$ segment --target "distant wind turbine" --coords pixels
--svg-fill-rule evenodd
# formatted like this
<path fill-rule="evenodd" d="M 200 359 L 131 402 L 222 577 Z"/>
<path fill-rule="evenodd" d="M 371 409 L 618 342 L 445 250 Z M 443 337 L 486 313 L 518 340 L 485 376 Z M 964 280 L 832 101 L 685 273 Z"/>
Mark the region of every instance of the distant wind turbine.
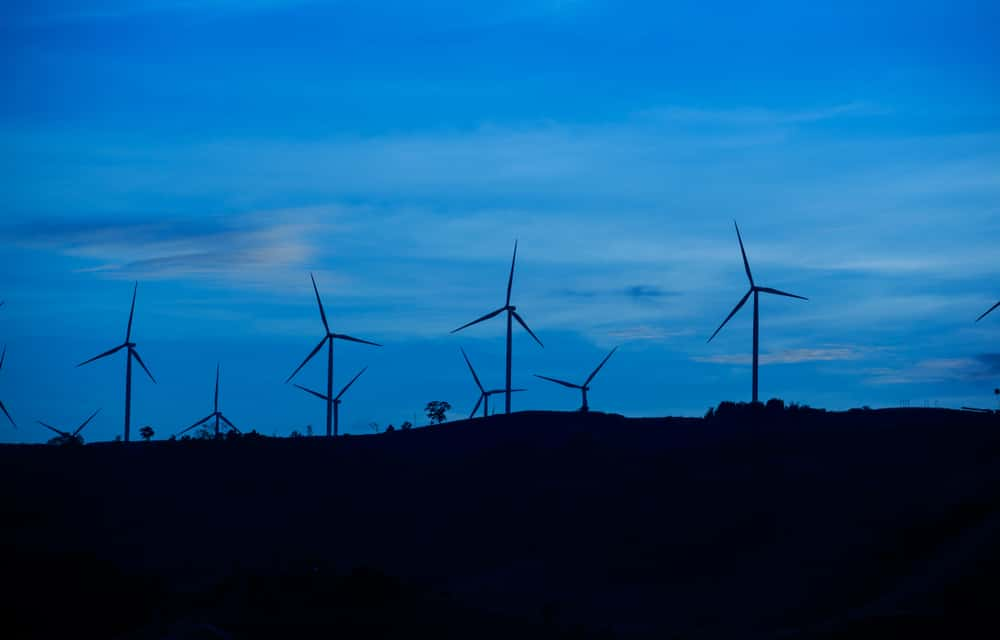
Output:
<path fill-rule="evenodd" d="M 488 405 L 489 407 L 489 396 L 506 392 L 506 389 L 497 389 L 487 391 L 482 385 L 464 349 L 460 348 L 461 351 L 475 382 L 481 393 L 475 405 L 470 414 L 469 418 L 473 418 L 481 403 L 483 406 L 483 418 L 489 415 Z M 511 389 L 511 393 L 525 391 L 525 389 Z"/>
<path fill-rule="evenodd" d="M 85 361 L 76 366 L 79 367 L 113 354 L 123 349 L 127 349 L 126 364 L 124 431 L 124 441 L 129 443 L 130 429 L 131 405 L 132 363 L 133 357 L 147 374 L 152 382 L 156 383 L 155 379 L 143 362 L 136 349 L 136 343 L 131 341 L 131 336 L 137 289 L 137 281 L 134 288 L 128 323 L 124 342 L 120 345 Z"/>
<path fill-rule="evenodd" d="M 338 434 L 339 424 L 339 406 L 342 402 L 341 398 L 345 393 L 362 374 L 369 368 L 366 366 L 359 371 L 342 389 L 336 396 L 331 399 L 329 395 L 326 395 L 314 390 L 307 388 L 296 383 L 294 386 L 328 402 L 328 406 L 332 404 L 333 408 L 333 416 L 334 434 Z M 329 426 L 326 434 L 329 435 Z"/>
<path fill-rule="evenodd" d="M 511 395 L 512 391 L 511 384 L 512 360 L 512 320 L 516 320 L 531 336 L 541 347 L 545 348 L 539 338 L 535 335 L 516 311 L 516 307 L 510 304 L 517 248 L 517 241 L 515 240 L 513 255 L 506 295 L 506 301 L 504 306 L 464 325 L 450 332 L 455 333 L 476 324 L 492 318 L 507 311 L 506 358 L 505 407 L 505 413 L 510 414 L 511 410 Z"/>
<path fill-rule="evenodd" d="M 310 274 L 315 294 L 325 331 L 325 335 L 317 345 L 304 360 L 285 381 L 287 385 L 295 376 L 326 343 L 328 347 L 327 378 L 327 393 L 322 397 L 327 400 L 326 435 L 330 437 L 334 407 L 333 396 L 333 343 L 336 339 L 381 347 L 381 344 L 357 338 L 343 334 L 331 333 L 314 277 Z M 337 436 L 337 431 L 333 430 L 333 435 Z"/>
<path fill-rule="evenodd" d="M 600 363 L 591 373 L 582 385 L 550 377 L 534 374 L 536 377 L 568 387 L 581 390 L 582 394 L 582 405 L 580 411 L 585 412 L 589 411 L 587 398 L 587 394 L 590 388 L 589 386 L 596 375 L 617 349 L 615 346 L 605 357 Z"/>
<path fill-rule="evenodd" d="M 78 441 L 82 443 L 82 438 L 78 437 L 80 433 L 95 416 L 99 413 L 100 409 L 98 409 L 92 414 L 73 432 L 69 432 L 62 430 L 42 421 L 35 421 L 39 424 L 56 433 L 67 441 Z"/>
<path fill-rule="evenodd" d="M 1000 306 L 1000 301 L 999 301 L 989 309 L 979 316 L 976 320 L 976 322 L 981 320 L 989 314 Z"/>
<path fill-rule="evenodd" d="M 4 414 L 10 422 L 12 426 L 16 429 L 16 424 L 1 400 L 0 403 L 0 409 Z M 4 345 L 2 352 L 0 355 L 0 370 L 2 370 L 5 359 L 6 351 L 6 345 Z"/>
<path fill-rule="evenodd" d="M 771 288 L 757 286 L 754 282 L 738 226 L 734 221 L 743 260 L 750 287 L 747 292 L 708 340 L 709 343 L 742 307 L 752 294 L 754 307 L 753 326 L 752 388 L 752 399 L 754 403 L 758 402 L 758 357 L 759 335 L 759 293 L 767 293 L 804 300 L 808 300 L 808 298 Z"/>
<path fill-rule="evenodd" d="M 205 423 L 214 418 L 214 434 L 215 438 L 219 438 L 220 426 L 220 421 L 225 423 L 229 427 L 236 432 L 240 434 L 240 430 L 219 410 L 219 391 L 220 367 L 217 363 L 217 371 L 215 384 L 214 403 L 214 408 L 213 412 L 190 426 L 181 431 L 177 435 L 179 436 Z"/>

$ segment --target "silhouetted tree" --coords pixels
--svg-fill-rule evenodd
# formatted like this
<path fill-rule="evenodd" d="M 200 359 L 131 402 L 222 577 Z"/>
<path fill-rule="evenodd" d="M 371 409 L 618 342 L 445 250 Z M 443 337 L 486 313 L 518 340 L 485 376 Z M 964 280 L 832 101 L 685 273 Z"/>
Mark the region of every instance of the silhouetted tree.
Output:
<path fill-rule="evenodd" d="M 451 409 L 450 403 L 443 401 L 430 401 L 425 408 L 425 412 L 429 420 L 433 424 L 440 424 L 446 420 L 446 412 Z"/>
<path fill-rule="evenodd" d="M 386 433 L 394 432 L 396 430 L 394 426 L 391 424 L 387 426 L 385 430 Z"/>
<path fill-rule="evenodd" d="M 784 411 L 785 405 L 784 401 L 779 398 L 772 398 L 767 401 L 765 406 L 768 412 L 777 413 L 781 413 Z"/>
<path fill-rule="evenodd" d="M 313 428 L 311 424 L 308 424 L 306 428 L 306 434 L 309 438 L 313 436 Z"/>
<path fill-rule="evenodd" d="M 411 422 L 409 421 L 405 421 L 400 425 L 400 430 L 410 430 L 413 426 Z"/>
<path fill-rule="evenodd" d="M 79 446 L 83 444 L 83 438 L 79 435 L 65 434 L 67 435 L 58 435 L 48 440 L 47 444 L 55 446 Z"/>
<path fill-rule="evenodd" d="M 302 434 L 297 430 L 293 429 L 290 433 L 289 436 L 291 438 L 298 438 L 302 437 Z"/>
<path fill-rule="evenodd" d="M 149 425 L 145 425 L 139 429 L 139 433 L 143 440 L 147 442 L 153 438 L 155 432 L 153 428 Z"/>

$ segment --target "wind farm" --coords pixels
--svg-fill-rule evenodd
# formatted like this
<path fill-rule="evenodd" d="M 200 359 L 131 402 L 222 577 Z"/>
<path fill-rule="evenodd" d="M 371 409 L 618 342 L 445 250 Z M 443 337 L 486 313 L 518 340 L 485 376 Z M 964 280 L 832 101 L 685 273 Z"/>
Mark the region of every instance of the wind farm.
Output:
<path fill-rule="evenodd" d="M 220 422 L 225 424 L 228 428 L 237 433 L 240 433 L 239 429 L 219 410 L 219 402 L 220 365 L 217 364 L 215 383 L 213 412 L 186 428 L 180 431 L 177 435 L 179 436 L 213 420 L 214 420 L 213 432 L 215 438 L 220 438 Z"/>
<path fill-rule="evenodd" d="M 484 407 L 482 417 L 488 417 L 489 413 L 489 398 L 494 395 L 506 393 L 506 389 L 498 389 L 486 390 L 483 386 L 464 349 L 460 348 L 461 352 L 476 385 L 480 392 L 480 394 L 469 416 L 470 419 L 474 417 L 480 406 Z M 526 389 L 517 388 L 511 390 L 512 393 L 525 391 Z"/>
<path fill-rule="evenodd" d="M 758 286 L 754 281 L 738 226 L 734 220 L 734 226 L 736 230 L 744 267 L 749 283 L 749 289 L 725 319 L 706 341 L 710 343 L 728 322 L 746 303 L 753 296 L 753 330 L 752 353 L 752 403 L 759 403 L 758 388 L 759 336 L 759 294 L 763 293 L 803 300 L 809 300 L 802 296 L 767 287 Z"/>
<path fill-rule="evenodd" d="M 0 399 L 0 411 L 2 411 L 6 417 L 11 426 L 16 429 L 16 424 L 10 414 L 8 410 Z M 6 359 L 6 345 L 5 344 L 0 354 L 0 372 L 2 372 L 4 363 Z"/>
<path fill-rule="evenodd" d="M 141 358 L 136 348 L 137 344 L 131 340 L 132 329 L 134 316 L 138 282 L 134 286 L 133 294 L 125 336 L 124 342 L 117 346 L 80 363 L 76 366 L 81 367 L 95 361 L 112 355 L 126 348 L 125 400 L 124 409 L 124 423 L 123 438 L 125 442 L 129 442 L 130 438 L 132 388 L 132 365 L 133 359 L 137 362 L 153 383 L 155 384 L 155 379 Z"/>
<path fill-rule="evenodd" d="M 82 438 L 79 435 L 90 422 L 101 410 L 97 409 L 72 432 L 62 430 L 38 419 L 37 423 L 49 430 L 57 434 L 60 444 L 83 444 Z"/>
<path fill-rule="evenodd" d="M 517 312 L 517 307 L 511 304 L 511 298 L 514 276 L 514 272 L 517 254 L 517 241 L 515 240 L 511 265 L 507 286 L 505 304 L 501 307 L 451 331 L 453 334 L 497 316 L 506 312 L 506 372 L 504 392 L 505 402 L 505 413 L 509 415 L 511 411 L 512 375 L 512 344 L 513 340 L 512 323 L 515 319 L 527 333 L 537 342 L 539 346 L 544 347 L 541 341 L 529 327 Z"/>
<path fill-rule="evenodd" d="M 730 640 L 931 640 L 1000 637 L 1000 310 L 996 249 L 1000 234 L 1000 4 L 980 0 L 702 3 L 507 0 L 503 2 L 44 0 L 7 3 L 0 26 L 5 98 L 0 112 L 0 483 L 3 637 L 151 639 Z"/>
<path fill-rule="evenodd" d="M 364 367 L 342 388 L 338 394 L 331 399 L 330 396 L 308 388 L 296 383 L 295 386 L 300 389 L 327 402 L 328 406 L 332 403 L 333 409 L 333 435 L 339 434 L 339 409 L 343 396 L 347 391 L 365 372 L 368 367 Z M 326 435 L 330 436 L 329 429 Z"/>
<path fill-rule="evenodd" d="M 582 384 L 578 384 L 555 378 L 537 374 L 533 374 L 538 378 L 552 382 L 568 388 L 577 389 L 581 391 L 582 397 L 581 412 L 589 411 L 588 398 L 587 394 L 590 388 L 590 384 L 601 369 L 617 350 L 615 346 L 590 374 Z"/>
<path fill-rule="evenodd" d="M 333 392 L 333 350 L 334 340 L 338 340 L 363 344 L 371 346 L 381 347 L 382 345 L 378 343 L 331 331 L 314 277 L 310 274 L 318 308 L 325 332 L 324 336 L 316 346 L 306 357 L 302 362 L 284 381 L 287 385 L 326 344 L 327 348 L 327 376 L 326 393 L 322 395 L 326 402 L 326 433 L 327 437 L 338 435 L 337 431 L 333 430 L 333 417 L 335 406 Z"/>

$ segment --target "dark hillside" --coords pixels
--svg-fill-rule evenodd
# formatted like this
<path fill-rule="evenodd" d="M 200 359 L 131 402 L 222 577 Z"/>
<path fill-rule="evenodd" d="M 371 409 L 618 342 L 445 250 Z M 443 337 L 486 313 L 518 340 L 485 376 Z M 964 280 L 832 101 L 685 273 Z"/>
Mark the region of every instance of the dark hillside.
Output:
<path fill-rule="evenodd" d="M 938 637 L 998 625 L 990 615 L 1000 589 L 1000 420 L 994 415 L 915 409 L 837 413 L 737 411 L 710 419 L 627 419 L 617 415 L 529 412 L 373 436 L 106 444 L 81 447 L 9 446 L 0 448 L 7 619 L 41 637 L 72 628 L 125 638 L 327 636 L 410 637 L 418 632 L 444 637 L 883 637 L 894 635 Z"/>

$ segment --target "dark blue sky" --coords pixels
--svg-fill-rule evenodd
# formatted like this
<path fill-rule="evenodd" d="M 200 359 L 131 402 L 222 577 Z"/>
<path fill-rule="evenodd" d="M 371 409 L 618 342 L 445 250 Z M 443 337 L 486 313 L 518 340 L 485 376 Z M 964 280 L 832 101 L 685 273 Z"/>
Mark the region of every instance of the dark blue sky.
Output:
<path fill-rule="evenodd" d="M 223 410 L 240 426 L 278 434 L 323 423 L 323 403 L 281 383 L 322 334 L 307 274 L 315 272 L 334 330 L 386 343 L 383 349 L 338 344 L 336 387 L 364 365 L 371 367 L 345 397 L 342 424 L 349 433 L 417 417 L 428 400 L 445 399 L 465 416 L 478 395 L 457 349 L 463 345 L 489 387 L 503 384 L 503 323 L 498 319 L 452 337 L 447 331 L 501 305 L 513 239 L 521 239 L 513 299 L 547 347 L 540 350 L 523 332 L 515 337 L 515 384 L 531 389 L 515 398 L 515 408 L 576 408 L 579 394 L 533 379 L 531 373 L 582 379 L 614 344 L 622 346 L 594 383 L 591 406 L 632 415 L 699 414 L 720 400 L 749 397 L 750 309 L 743 310 L 710 345 L 704 342 L 744 292 L 745 279 L 731 220 L 739 219 L 755 275 L 763 284 L 810 296 L 809 302 L 767 297 L 761 305 L 761 395 L 833 408 L 897 403 L 988 406 L 1000 378 L 1000 316 L 971 321 L 999 298 L 996 245 L 1000 235 L 1000 118 L 997 74 L 1000 8 L 985 2 L 838 2 L 834 8 L 799 2 L 682 3 L 574 1 L 469 2 L 50 1 L 0 8 L 0 137 L 2 144 L 0 337 L 8 346 L 0 396 L 22 427 L 0 429 L 3 441 L 45 439 L 34 420 L 71 425 L 103 406 L 88 439 L 108 439 L 121 430 L 123 358 L 75 369 L 72 365 L 122 340 L 133 279 L 140 281 L 134 338 L 160 384 L 135 380 L 135 421 L 169 434 L 210 412 L 215 362 L 223 362 Z M 303 383 L 320 388 L 325 373 L 319 361 L 301 373 Z"/>

